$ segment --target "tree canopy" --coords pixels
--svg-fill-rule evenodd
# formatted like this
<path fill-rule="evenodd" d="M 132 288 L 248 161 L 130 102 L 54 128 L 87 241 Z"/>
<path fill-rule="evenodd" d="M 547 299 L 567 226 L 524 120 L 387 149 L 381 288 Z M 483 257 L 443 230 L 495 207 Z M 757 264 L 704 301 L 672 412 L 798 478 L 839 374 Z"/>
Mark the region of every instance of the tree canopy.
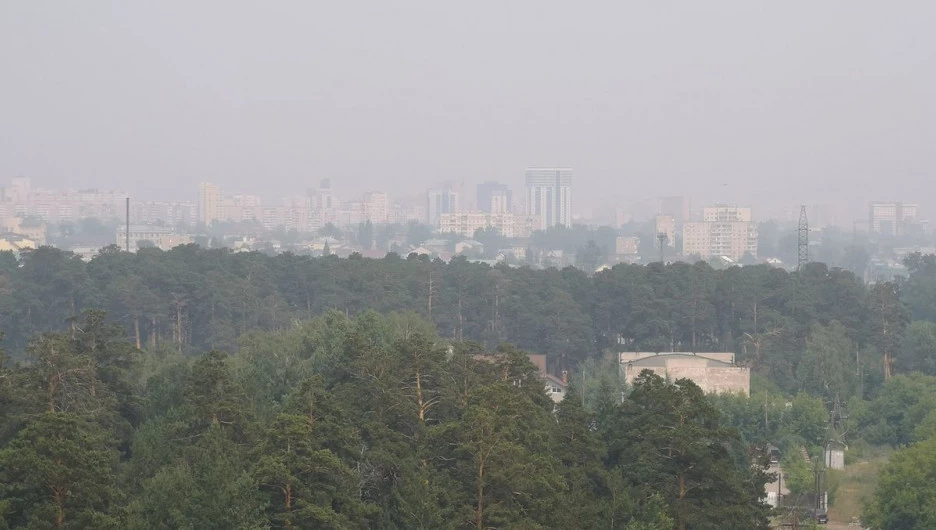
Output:
<path fill-rule="evenodd" d="M 749 449 L 769 443 L 812 449 L 829 441 L 830 430 L 900 450 L 867 517 L 878 525 L 929 524 L 925 510 L 910 514 L 912 498 L 886 503 L 887 487 L 928 480 L 925 450 L 936 430 L 936 321 L 927 296 L 936 291 L 936 268 L 929 257 L 908 257 L 909 279 L 867 286 L 849 272 L 812 262 L 795 273 L 760 265 L 714 269 L 706 263 L 619 265 L 601 271 L 494 266 L 457 258 L 448 263 L 414 255 L 372 259 L 238 253 L 187 245 L 168 252 L 146 247 L 133 254 L 106 247 L 90 263 L 51 247 L 0 256 L 0 330 L 4 331 L 0 376 L 0 527 L 53 528 L 400 528 L 493 527 L 564 528 L 582 526 L 645 529 L 766 528 L 768 511 L 761 501 L 767 475 Z M 689 380 L 668 382 L 645 372 L 629 390 L 603 367 L 589 388 L 570 387 L 566 401 L 554 405 L 525 352 L 545 354 L 549 372 L 599 369 L 609 352 L 648 351 L 732 351 L 759 383 L 751 396 L 706 396 Z M 605 244 L 596 237 L 581 256 L 593 266 Z M 850 412 L 836 423 L 829 412 L 841 404 Z M 360 237 L 381 239 L 364 225 Z"/>

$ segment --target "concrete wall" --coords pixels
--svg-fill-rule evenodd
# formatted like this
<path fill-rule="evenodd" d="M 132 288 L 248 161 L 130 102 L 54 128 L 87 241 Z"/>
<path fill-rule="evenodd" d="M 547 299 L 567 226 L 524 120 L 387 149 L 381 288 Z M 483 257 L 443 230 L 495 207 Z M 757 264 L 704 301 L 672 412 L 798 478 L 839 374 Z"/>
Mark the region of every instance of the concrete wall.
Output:
<path fill-rule="evenodd" d="M 638 363 L 622 365 L 625 379 L 630 385 L 645 368 L 672 382 L 682 378 L 688 378 L 698 385 L 706 393 L 740 393 L 748 396 L 750 388 L 750 372 L 747 368 L 732 366 L 711 366 L 703 359 L 696 359 L 678 358 L 669 360 L 662 366 L 642 366 Z"/>

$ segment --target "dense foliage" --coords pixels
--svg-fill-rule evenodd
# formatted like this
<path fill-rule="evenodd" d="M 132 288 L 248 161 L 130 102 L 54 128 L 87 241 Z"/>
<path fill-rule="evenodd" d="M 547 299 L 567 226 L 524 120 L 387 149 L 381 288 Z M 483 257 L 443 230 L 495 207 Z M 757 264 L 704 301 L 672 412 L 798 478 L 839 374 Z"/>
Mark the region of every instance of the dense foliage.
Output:
<path fill-rule="evenodd" d="M 680 380 L 672 385 L 645 371 L 627 400 L 603 400 L 596 413 L 583 408 L 576 392 L 557 406 L 548 398 L 536 369 L 525 354 L 507 345 L 490 352 L 475 343 L 443 343 L 428 323 L 413 314 L 362 313 L 353 319 L 334 311 L 279 331 L 247 333 L 233 356 L 214 349 L 196 358 L 166 349 L 142 352 L 100 311 L 89 311 L 76 318 L 67 332 L 41 334 L 30 341 L 25 362 L 2 371 L 0 397 L 4 404 L 0 435 L 0 526 L 15 528 L 570 528 L 681 529 L 766 528 L 768 509 L 761 501 L 767 474 L 751 458 L 737 431 L 724 426 L 717 411 L 692 381 Z"/>
<path fill-rule="evenodd" d="M 936 527 L 936 508 L 932 501 L 936 492 L 936 435 L 914 444 L 897 452 L 882 472 L 875 495 L 864 516 L 864 522 L 879 530 L 922 530 Z"/>
<path fill-rule="evenodd" d="M 882 530 L 927 529 L 936 527 L 936 510 L 931 500 L 936 493 L 936 378 L 915 374 L 908 376 L 899 376 L 890 381 L 871 405 L 867 415 L 870 440 L 900 447 L 882 471 L 874 497 L 866 507 L 863 520 L 873 528 Z"/>
<path fill-rule="evenodd" d="M 0 360 L 0 526 L 46 528 L 339 528 L 540 527 L 689 528 L 762 527 L 764 469 L 751 466 L 750 448 L 774 442 L 790 453 L 804 447 L 813 455 L 833 438 L 902 448 L 867 516 L 881 526 L 910 504 L 886 504 L 887 487 L 912 469 L 928 481 L 922 449 L 936 433 L 936 257 L 908 257 L 909 279 L 867 286 L 849 272 L 814 263 L 793 274 L 763 265 L 716 270 L 706 264 L 621 265 L 590 275 L 574 268 L 538 270 L 473 263 L 459 257 L 448 264 L 422 256 L 338 259 L 207 250 L 191 245 L 165 252 L 149 248 L 130 255 L 109 247 L 90 263 L 53 248 L 0 256 L 0 325 L 11 360 Z M 753 396 L 703 396 L 694 384 L 643 377 L 629 395 L 602 357 L 615 350 L 733 351 L 755 373 Z M 593 384 L 584 389 L 554 409 L 526 357 L 507 343 L 547 356 L 551 372 L 588 370 Z"/>
<path fill-rule="evenodd" d="M 6 332 L 5 347 L 15 356 L 22 355 L 30 338 L 41 332 L 66 329 L 68 321 L 86 309 L 103 309 L 129 332 L 138 347 L 152 349 L 163 344 L 184 353 L 234 349 L 239 339 L 255 330 L 276 331 L 334 308 L 353 316 L 367 310 L 416 312 L 434 324 L 441 336 L 457 341 L 474 340 L 490 348 L 507 341 L 529 351 L 548 354 L 552 370 L 572 369 L 610 349 L 665 351 L 735 351 L 739 359 L 790 393 L 803 389 L 831 394 L 857 392 L 867 396 L 888 375 L 917 369 L 935 376 L 936 318 L 929 309 L 936 298 L 936 266 L 930 257 L 910 256 L 912 274 L 904 287 L 890 282 L 868 288 L 851 273 L 812 262 L 802 271 L 792 273 L 762 265 L 716 270 L 706 264 L 620 265 L 590 276 L 575 268 L 538 270 L 477 264 L 458 257 L 448 264 L 413 255 L 405 259 L 393 254 L 379 260 L 231 252 L 225 249 L 204 250 L 192 245 L 166 252 L 149 248 L 130 255 L 109 247 L 88 264 L 61 250 L 47 247 L 23 254 L 18 261 L 9 253 L 0 254 L 0 328 Z M 844 364 L 857 374 L 850 377 L 828 374 L 829 368 Z M 806 347 L 812 335 L 816 346 Z"/>

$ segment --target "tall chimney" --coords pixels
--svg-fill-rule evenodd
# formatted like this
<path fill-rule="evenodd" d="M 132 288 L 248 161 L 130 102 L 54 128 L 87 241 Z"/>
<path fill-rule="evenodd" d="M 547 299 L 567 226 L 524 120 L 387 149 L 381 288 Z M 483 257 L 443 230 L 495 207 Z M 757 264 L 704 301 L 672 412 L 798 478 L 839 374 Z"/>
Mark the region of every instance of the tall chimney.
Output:
<path fill-rule="evenodd" d="M 568 385 L 568 372 L 567 370 L 563 370 L 562 373 L 562 383 L 566 385 Z"/>

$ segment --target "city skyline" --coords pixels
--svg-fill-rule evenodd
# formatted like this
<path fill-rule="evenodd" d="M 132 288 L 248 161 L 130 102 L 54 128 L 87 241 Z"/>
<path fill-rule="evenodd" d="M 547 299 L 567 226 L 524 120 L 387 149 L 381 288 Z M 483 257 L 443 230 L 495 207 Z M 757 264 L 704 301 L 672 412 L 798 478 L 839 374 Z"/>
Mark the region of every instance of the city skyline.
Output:
<path fill-rule="evenodd" d="M 362 220 L 383 223 L 416 220 L 438 227 L 438 213 L 455 213 L 488 212 L 477 204 L 478 198 L 471 199 L 453 188 L 465 188 L 464 180 L 457 183 L 450 181 L 422 190 L 409 190 L 396 194 L 374 189 L 358 194 L 346 193 L 331 187 L 330 179 L 320 179 L 318 187 L 307 187 L 304 194 L 298 189 L 287 195 L 244 193 L 239 190 L 235 193 L 213 182 L 197 183 L 194 194 L 189 190 L 167 200 L 149 198 L 141 199 L 123 191 L 81 186 L 57 189 L 34 185 L 29 177 L 20 176 L 11 178 L 8 186 L 0 186 L 0 204 L 25 200 L 28 193 L 38 194 L 40 202 L 68 201 L 80 197 L 106 197 L 112 205 L 104 207 L 102 217 L 121 216 L 123 201 L 130 197 L 134 222 L 148 223 L 150 217 L 159 217 L 152 207 L 163 210 L 162 215 L 172 217 L 178 222 L 189 219 L 205 223 L 205 186 L 210 186 L 214 213 L 210 216 L 214 219 L 220 217 L 218 202 L 224 197 L 228 209 L 273 208 L 320 208 L 323 212 L 316 223 L 354 224 Z M 856 209 L 863 209 L 865 215 L 843 220 L 830 213 L 829 205 L 806 203 L 811 225 L 814 229 L 831 226 L 854 231 L 881 233 L 878 222 L 895 223 L 899 214 L 900 226 L 885 223 L 887 233 L 897 235 L 911 232 L 910 224 L 929 223 L 926 201 L 872 200 L 862 205 L 851 205 Z M 680 196 L 656 197 L 655 208 L 645 203 L 642 210 L 627 210 L 620 207 L 601 211 L 597 216 L 587 217 L 572 208 L 571 213 L 572 224 L 620 226 L 623 218 L 628 221 L 659 223 L 659 216 L 670 216 L 675 225 L 681 226 L 690 221 L 701 221 L 706 207 L 739 205 L 728 201 L 713 201 L 692 209 L 692 197 Z M 526 213 L 529 190 L 522 190 L 517 198 L 511 186 L 497 181 L 485 181 L 478 184 L 478 194 L 484 185 L 487 193 L 499 194 L 495 204 L 504 209 L 493 213 Z M 775 221 L 785 223 L 795 223 L 801 205 L 789 205 L 782 216 L 770 216 L 748 206 L 753 212 L 751 219 L 756 222 Z M 426 197 L 444 192 L 452 195 L 443 211 L 431 213 Z M 244 213 L 234 216 L 236 220 L 261 220 L 262 216 Z M 277 219 L 277 215 L 267 212 L 273 218 L 262 224 L 270 227 Z M 881 220 L 875 221 L 875 209 L 885 212 Z M 375 198 L 379 200 L 379 215 L 373 215 Z M 45 220 L 58 218 L 47 213 L 38 215 Z M 348 207 L 356 211 L 348 217 Z M 6 213 L 24 214 L 25 210 Z M 345 215 L 338 218 L 339 210 Z"/>
<path fill-rule="evenodd" d="M 776 203 L 769 207 L 758 206 L 759 202 L 753 198 L 748 199 L 742 194 L 726 193 L 722 195 L 711 194 L 691 195 L 674 190 L 658 195 L 611 198 L 613 191 L 597 204 L 579 197 L 589 194 L 589 185 L 580 182 L 576 170 L 576 207 L 573 212 L 575 218 L 600 219 L 614 225 L 614 211 L 622 208 L 636 220 L 646 220 L 659 213 L 659 200 L 678 196 L 690 199 L 694 205 L 709 204 L 750 204 L 759 214 L 755 217 L 759 221 L 774 220 L 795 221 L 801 205 L 822 209 L 822 219 L 833 219 L 832 225 L 844 227 L 868 221 L 868 205 L 873 202 L 895 203 L 910 202 L 918 205 L 918 218 L 929 219 L 933 217 L 934 207 L 929 201 L 913 201 L 906 199 L 918 194 L 901 194 L 890 192 L 857 201 L 823 202 L 808 194 L 798 201 Z M 92 181 L 81 185 L 70 181 L 59 187 L 41 186 L 47 189 L 111 191 L 139 200 L 143 199 L 162 202 L 197 202 L 197 194 L 187 189 L 174 189 L 157 194 L 136 190 L 134 186 L 114 187 Z M 209 181 L 239 195 L 253 195 L 261 198 L 265 204 L 278 203 L 283 198 L 304 193 L 311 185 L 329 178 L 311 178 L 295 183 L 295 187 L 275 191 L 261 185 L 252 186 L 226 186 L 223 179 Z M 465 180 L 471 205 L 475 202 L 474 186 L 490 181 L 502 183 L 512 191 L 513 206 L 526 199 L 522 191 L 525 187 L 521 169 L 521 177 L 496 179 L 484 176 Z M 389 193 L 386 188 L 356 185 L 344 186 L 340 183 L 334 189 L 340 195 L 346 197 L 359 197 L 369 193 Z M 445 179 L 437 179 L 424 188 L 414 187 L 402 190 L 397 186 L 392 186 L 394 198 L 410 198 L 424 195 L 425 191 Z M 24 177 L 43 184 L 24 173 L 9 175 L 12 179 Z M 701 207 L 692 206 L 696 214 L 701 213 Z M 199 180 L 189 184 L 197 187 Z M 700 197 L 714 197 L 706 200 Z"/>

